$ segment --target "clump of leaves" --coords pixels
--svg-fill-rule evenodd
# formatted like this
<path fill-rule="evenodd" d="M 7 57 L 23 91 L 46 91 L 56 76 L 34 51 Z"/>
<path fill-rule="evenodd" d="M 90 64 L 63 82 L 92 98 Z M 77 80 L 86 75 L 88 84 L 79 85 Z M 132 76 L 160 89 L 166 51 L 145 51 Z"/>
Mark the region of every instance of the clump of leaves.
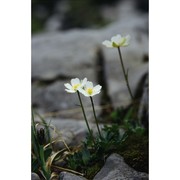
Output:
<path fill-rule="evenodd" d="M 68 167 L 72 169 L 80 172 L 84 174 L 87 178 L 91 178 L 95 176 L 95 175 L 100 169 L 104 163 L 106 158 L 113 152 L 118 150 L 120 146 L 121 143 L 127 138 L 127 134 L 125 133 L 120 133 L 118 125 L 114 125 L 110 126 L 105 126 L 102 130 L 102 137 L 98 136 L 95 139 L 95 144 L 90 135 L 87 136 L 85 141 L 84 141 L 82 146 L 80 150 L 71 155 L 67 156 L 67 161 Z"/>
<path fill-rule="evenodd" d="M 126 108 L 120 107 L 122 108 L 118 108 L 111 113 L 110 116 L 112 122 L 116 124 L 119 124 L 121 128 L 122 128 L 129 133 L 133 132 L 138 134 L 143 135 L 147 130 L 147 128 L 146 130 L 138 119 L 137 116 L 137 107 L 131 105 L 130 107 Z"/>
<path fill-rule="evenodd" d="M 112 122 L 113 123 L 122 124 L 124 120 L 125 114 L 126 116 L 127 110 L 123 107 L 119 108 L 118 108 L 115 110 L 110 114 L 110 118 Z"/>
<path fill-rule="evenodd" d="M 108 23 L 107 20 L 104 19 L 100 13 L 99 8 L 99 7 L 90 0 L 85 0 L 87 1 L 82 0 L 74 1 L 75 0 L 70 0 L 69 3 L 69 10 L 66 12 L 64 17 L 62 21 L 62 29 L 65 30 L 76 27 L 80 28 L 95 27 L 100 27 L 105 25 Z M 83 13 L 83 17 L 82 15 Z M 80 17 L 82 18 L 79 18 Z"/>
<path fill-rule="evenodd" d="M 138 171 L 147 172 L 148 174 L 148 162 L 149 164 L 148 155 L 148 129 L 144 128 L 142 124 L 137 120 L 137 115 L 136 106 L 131 106 L 126 109 L 123 108 L 115 110 L 111 115 L 112 121 L 113 121 L 118 124 L 125 130 L 128 135 L 128 136 L 125 141 L 121 143 L 117 152 L 118 153 L 123 156 L 123 157 L 127 164 L 128 164 L 132 167 Z"/>

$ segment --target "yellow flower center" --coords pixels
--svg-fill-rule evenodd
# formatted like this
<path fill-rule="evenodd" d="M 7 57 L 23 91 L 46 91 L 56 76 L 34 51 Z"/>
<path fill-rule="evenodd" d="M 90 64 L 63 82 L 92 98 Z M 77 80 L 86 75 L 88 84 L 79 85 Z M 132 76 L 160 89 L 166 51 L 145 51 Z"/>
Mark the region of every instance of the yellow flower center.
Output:
<path fill-rule="evenodd" d="M 93 91 L 93 89 L 91 88 L 89 88 L 86 90 L 89 95 L 92 95 Z"/>
<path fill-rule="evenodd" d="M 80 85 L 81 84 L 77 84 L 73 86 L 73 89 L 76 90 L 77 90 L 77 89 Z"/>

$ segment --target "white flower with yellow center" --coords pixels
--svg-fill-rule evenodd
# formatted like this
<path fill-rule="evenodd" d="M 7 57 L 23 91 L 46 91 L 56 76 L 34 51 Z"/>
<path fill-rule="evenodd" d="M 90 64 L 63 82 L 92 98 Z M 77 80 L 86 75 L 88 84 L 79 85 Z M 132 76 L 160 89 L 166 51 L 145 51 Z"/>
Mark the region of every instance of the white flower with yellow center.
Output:
<path fill-rule="evenodd" d="M 119 34 L 117 35 L 112 37 L 111 40 L 112 41 L 107 40 L 103 41 L 102 44 L 109 48 L 113 48 L 114 47 L 118 48 L 119 47 L 125 47 L 129 45 L 130 37 L 129 35 L 128 35 L 124 37 Z"/>
<path fill-rule="evenodd" d="M 80 93 L 81 92 L 84 96 L 88 97 L 92 96 L 91 97 L 97 94 L 99 94 L 102 87 L 103 86 L 97 85 L 93 87 L 93 83 L 89 81 L 87 81 L 84 87 L 85 88 L 82 88 L 78 89 Z"/>
<path fill-rule="evenodd" d="M 68 89 L 65 89 L 65 91 L 67 91 L 69 93 L 74 93 L 81 88 L 83 88 L 83 87 L 86 83 L 87 82 L 87 78 L 82 79 L 84 80 L 80 80 L 77 78 L 73 78 L 75 79 L 71 79 L 71 84 L 67 83 L 63 85 Z"/>

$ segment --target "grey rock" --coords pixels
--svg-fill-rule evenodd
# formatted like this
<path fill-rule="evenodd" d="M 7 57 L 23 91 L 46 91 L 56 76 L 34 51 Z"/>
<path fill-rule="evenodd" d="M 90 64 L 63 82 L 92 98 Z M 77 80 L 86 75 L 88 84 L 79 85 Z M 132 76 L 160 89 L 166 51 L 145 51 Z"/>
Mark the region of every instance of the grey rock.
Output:
<path fill-rule="evenodd" d="M 51 128 L 49 128 L 50 130 L 52 141 L 57 140 L 59 140 L 54 143 L 54 148 L 58 150 L 66 147 L 62 141 L 63 139 L 67 145 L 80 145 L 85 138 L 86 138 L 88 131 L 86 124 L 84 120 L 70 119 L 52 118 L 44 118 L 48 125 L 49 124 Z M 89 125 L 90 127 L 93 131 L 94 135 L 98 132 L 95 124 L 91 122 L 89 122 Z M 36 122 L 42 122 L 36 116 L 35 118 Z M 99 124 L 100 129 L 104 126 L 101 124 Z M 37 127 L 40 128 L 44 126 L 40 125 Z M 121 130 L 120 131 L 121 133 L 125 133 Z"/>
<path fill-rule="evenodd" d="M 39 176 L 35 173 L 31 173 L 31 180 L 40 180 Z"/>
<path fill-rule="evenodd" d="M 66 172 L 61 172 L 59 180 L 87 180 L 87 179 L 81 176 L 78 176 L 74 174 Z"/>
<path fill-rule="evenodd" d="M 94 178 L 93 180 L 148 180 L 148 174 L 140 172 L 138 172 L 133 169 L 126 164 L 121 156 L 117 154 L 113 154 L 108 157 L 104 166 L 103 167 L 97 174 Z"/>
<path fill-rule="evenodd" d="M 121 65 L 118 59 L 115 60 L 117 61 L 107 62 L 106 64 L 107 80 L 109 93 L 114 106 L 117 107 L 122 106 L 126 106 L 130 104 L 131 100 L 126 84 L 123 73 Z M 128 78 L 131 90 L 132 90 L 133 96 L 135 93 L 135 91 L 140 80 L 145 73 L 146 72 L 148 71 L 148 64 L 139 64 L 139 65 L 135 63 L 129 64 L 124 61 L 124 65 L 129 69 L 128 74 Z"/>
<path fill-rule="evenodd" d="M 32 86 L 32 105 L 36 107 L 44 110 L 44 113 L 53 112 L 57 112 L 56 115 L 59 116 L 66 118 L 83 119 L 83 115 L 81 107 L 79 106 L 80 104 L 77 94 L 68 94 L 65 90 L 64 82 L 65 83 L 69 83 L 69 79 L 68 81 L 63 80 L 61 81 L 57 81 L 47 86 L 41 86 L 35 83 Z M 93 114 L 92 109 L 90 98 L 85 98 L 85 97 L 81 95 L 82 100 L 88 119 L 92 119 L 93 118 Z M 95 106 L 99 105 L 101 94 L 99 96 L 98 94 L 94 100 L 94 102 Z M 100 110 L 97 109 L 96 113 L 99 114 Z"/>
<path fill-rule="evenodd" d="M 32 78 L 39 78 L 43 79 L 50 78 L 54 78 L 58 76 L 63 75 L 67 77 L 85 77 L 91 74 L 92 81 L 94 76 L 92 69 L 95 65 L 95 53 L 96 49 L 94 41 L 96 40 L 97 32 L 95 37 L 93 31 L 73 30 L 72 31 L 57 33 L 47 33 L 36 35 L 32 38 Z"/>

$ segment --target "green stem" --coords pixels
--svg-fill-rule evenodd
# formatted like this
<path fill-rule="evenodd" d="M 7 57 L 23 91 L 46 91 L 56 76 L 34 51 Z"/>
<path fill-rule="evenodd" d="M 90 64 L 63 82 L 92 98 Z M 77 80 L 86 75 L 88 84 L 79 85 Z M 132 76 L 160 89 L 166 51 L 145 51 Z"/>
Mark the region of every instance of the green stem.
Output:
<path fill-rule="evenodd" d="M 84 108 L 82 102 L 79 91 L 77 91 L 78 96 L 81 106 L 83 113 L 86 124 L 89 132 L 91 136 L 94 143 L 95 143 L 94 140 L 92 133 L 92 131 L 90 129 L 86 116 Z"/>
<path fill-rule="evenodd" d="M 128 90 L 132 100 L 134 100 L 134 98 L 131 91 L 128 80 L 128 75 L 126 74 L 123 62 L 121 53 L 120 48 L 121 47 L 118 47 L 118 51 L 120 59 L 120 62 L 122 66 L 124 76 L 127 86 Z"/>
<path fill-rule="evenodd" d="M 98 132 L 101 138 L 102 138 L 99 127 L 96 115 L 94 107 L 94 105 L 92 97 L 90 95 L 90 98 L 92 105 L 94 115 L 96 124 L 97 126 Z"/>
<path fill-rule="evenodd" d="M 40 152 L 39 153 L 40 155 L 41 167 L 44 174 L 47 179 L 50 179 L 51 174 L 50 169 L 49 170 L 47 166 L 46 168 L 45 156 L 44 158 L 44 151 L 43 146 L 40 145 Z"/>

